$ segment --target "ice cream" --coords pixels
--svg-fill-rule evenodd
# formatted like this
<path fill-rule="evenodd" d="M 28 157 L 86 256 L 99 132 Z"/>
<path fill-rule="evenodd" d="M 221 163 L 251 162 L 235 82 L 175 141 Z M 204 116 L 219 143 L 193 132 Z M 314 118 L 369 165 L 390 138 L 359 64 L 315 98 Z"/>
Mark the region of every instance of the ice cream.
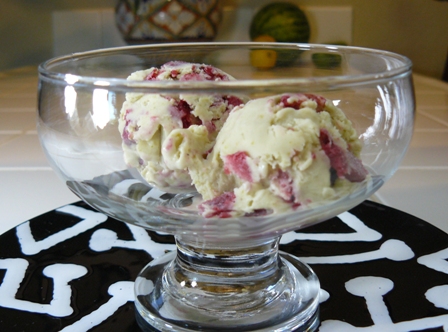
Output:
<path fill-rule="evenodd" d="M 146 181 L 167 192 L 178 192 L 191 190 L 193 183 L 186 165 L 192 163 L 192 159 L 203 159 L 213 146 L 216 137 L 231 110 L 236 106 L 243 104 L 243 100 L 235 96 L 212 94 L 173 94 L 127 93 L 120 113 L 119 126 L 126 163 L 131 167 L 136 167 Z M 152 68 L 135 72 L 129 76 L 127 80 L 167 81 L 225 81 L 234 80 L 233 77 L 218 69 L 208 65 L 172 61 L 158 68 Z"/>
<path fill-rule="evenodd" d="M 340 109 L 324 97 L 310 94 L 290 93 L 249 100 L 233 96 L 198 92 L 194 94 L 172 94 L 128 93 L 120 114 L 119 126 L 126 161 L 131 167 L 135 167 L 148 182 L 166 192 L 176 192 L 197 190 L 204 198 L 198 209 L 203 216 L 223 218 L 284 212 L 324 204 L 347 195 L 357 183 L 363 182 L 368 174 L 360 159 L 361 143 L 351 123 Z M 136 72 L 129 76 L 128 80 L 228 81 L 234 78 L 213 66 L 180 62 L 170 62 L 160 67 Z"/>
<path fill-rule="evenodd" d="M 190 167 L 190 173 L 194 184 L 205 200 L 200 206 L 200 211 L 204 217 L 232 217 L 242 215 L 256 215 L 282 212 L 321 204 L 345 196 L 354 184 L 366 180 L 367 172 L 359 159 L 361 144 L 353 127 L 342 111 L 331 102 L 322 97 L 308 94 L 284 94 L 251 100 L 242 106 L 235 107 L 220 131 L 213 149 L 200 167 Z"/>

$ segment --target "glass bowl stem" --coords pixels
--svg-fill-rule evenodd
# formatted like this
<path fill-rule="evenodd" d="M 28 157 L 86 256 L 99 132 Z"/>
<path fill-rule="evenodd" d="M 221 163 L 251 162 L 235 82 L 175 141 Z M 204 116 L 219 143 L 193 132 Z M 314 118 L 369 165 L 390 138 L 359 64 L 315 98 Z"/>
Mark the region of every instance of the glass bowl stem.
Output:
<path fill-rule="evenodd" d="M 279 238 L 268 240 L 234 244 L 225 247 L 209 248 L 205 243 L 190 237 L 176 236 L 177 250 L 151 262 L 142 271 L 136 281 L 136 305 L 143 329 L 147 323 L 161 331 L 212 331 L 217 329 L 224 331 L 281 331 L 304 330 L 311 331 L 318 323 L 317 313 L 318 309 L 319 281 L 311 268 L 294 257 L 279 251 Z"/>

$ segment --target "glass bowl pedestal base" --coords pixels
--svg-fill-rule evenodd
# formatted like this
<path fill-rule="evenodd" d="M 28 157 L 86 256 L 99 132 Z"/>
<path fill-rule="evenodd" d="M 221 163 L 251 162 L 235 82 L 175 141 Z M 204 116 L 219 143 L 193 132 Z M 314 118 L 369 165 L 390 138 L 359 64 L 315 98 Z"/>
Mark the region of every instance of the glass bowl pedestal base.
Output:
<path fill-rule="evenodd" d="M 319 325 L 318 310 L 320 285 L 317 277 L 310 267 L 291 255 L 279 252 L 279 238 L 248 243 L 226 243 L 221 246 L 217 245 L 212 249 L 195 239 L 188 239 L 176 236 L 177 252 L 172 252 L 152 261 L 142 270 L 135 283 L 137 319 L 141 328 L 146 331 L 240 331 L 313 331 Z"/>

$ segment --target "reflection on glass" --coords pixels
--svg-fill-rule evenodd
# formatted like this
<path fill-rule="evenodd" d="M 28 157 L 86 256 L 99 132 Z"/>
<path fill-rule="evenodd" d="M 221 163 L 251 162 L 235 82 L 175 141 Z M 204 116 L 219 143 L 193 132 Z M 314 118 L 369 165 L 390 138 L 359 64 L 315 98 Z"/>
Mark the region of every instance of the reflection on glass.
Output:
<path fill-rule="evenodd" d="M 96 127 L 100 129 L 104 128 L 110 120 L 110 108 L 108 98 L 108 90 L 102 89 L 94 89 L 93 94 L 92 107 L 92 119 Z"/>
<path fill-rule="evenodd" d="M 76 111 L 76 106 L 77 94 L 74 87 L 72 86 L 66 86 L 64 92 L 64 102 L 65 112 L 69 115 L 70 119 Z"/>

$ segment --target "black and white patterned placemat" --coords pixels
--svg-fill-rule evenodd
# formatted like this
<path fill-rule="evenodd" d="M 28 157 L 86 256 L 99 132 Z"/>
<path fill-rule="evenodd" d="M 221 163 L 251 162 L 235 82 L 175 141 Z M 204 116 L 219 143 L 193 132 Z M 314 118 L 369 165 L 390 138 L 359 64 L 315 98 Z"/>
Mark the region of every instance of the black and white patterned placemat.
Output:
<path fill-rule="evenodd" d="M 152 258 L 174 249 L 172 236 L 147 231 L 110 218 L 93 210 L 84 203 L 78 202 L 49 212 L 24 223 L 0 236 L 0 331 L 31 331 L 35 332 L 70 331 L 139 331 L 135 318 L 133 299 L 133 281 L 139 272 Z M 400 211 L 367 201 L 355 208 L 332 219 L 298 232 L 287 233 L 282 238 L 280 249 L 302 258 L 311 265 L 319 277 L 322 289 L 320 313 L 322 332 L 334 331 L 448 331 L 448 235 L 427 223 Z"/>

